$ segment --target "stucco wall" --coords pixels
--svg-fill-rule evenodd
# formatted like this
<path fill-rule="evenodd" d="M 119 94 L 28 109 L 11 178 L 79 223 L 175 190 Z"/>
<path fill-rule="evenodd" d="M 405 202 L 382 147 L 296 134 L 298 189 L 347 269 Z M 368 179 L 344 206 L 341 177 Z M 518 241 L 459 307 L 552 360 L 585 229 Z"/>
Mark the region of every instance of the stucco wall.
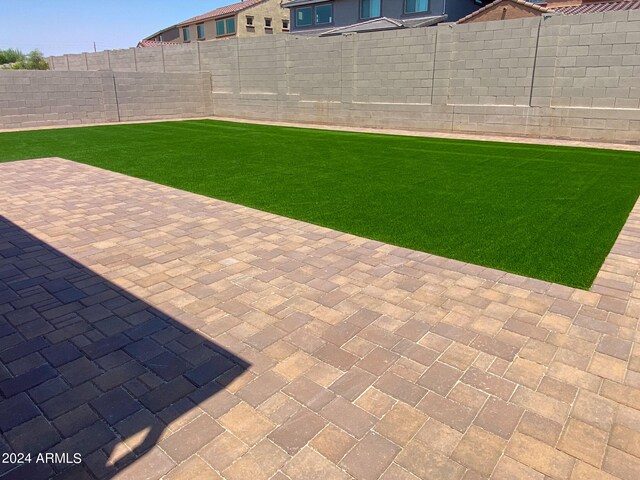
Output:
<path fill-rule="evenodd" d="M 210 72 L 215 115 L 275 120 L 407 129 L 510 134 L 612 141 L 640 142 L 640 10 L 573 16 L 543 17 L 460 25 L 448 24 L 434 27 L 323 38 L 283 35 L 253 39 L 230 39 L 154 50 L 160 53 L 143 65 L 146 71 Z M 112 63 L 112 68 L 126 70 L 143 67 L 139 53 L 133 52 Z M 69 57 L 49 59 L 55 69 L 65 69 L 72 63 L 82 70 L 94 54 L 87 54 L 87 61 L 72 61 Z"/>
<path fill-rule="evenodd" d="M 281 7 L 281 0 L 269 0 L 252 6 L 235 14 L 230 14 L 219 19 L 234 17 L 236 20 L 236 32 L 235 36 L 242 37 L 250 37 L 277 34 L 283 32 L 283 19 L 289 20 L 289 10 Z M 190 31 L 190 43 L 198 41 L 197 32 L 197 25 L 203 24 L 205 29 L 205 38 L 200 40 L 212 40 L 216 39 L 216 19 L 211 19 L 203 22 L 201 21 L 179 27 L 179 37 L 173 41 L 184 43 L 182 30 L 186 28 Z M 272 29 L 265 28 L 265 18 L 272 18 Z M 253 16 L 253 26 L 247 26 L 246 16 Z"/>
<path fill-rule="evenodd" d="M 251 37 L 256 36 L 277 34 L 283 32 L 283 25 L 282 20 L 289 20 L 289 9 L 280 7 L 280 2 L 275 2 L 271 1 L 258 4 L 238 13 L 237 18 L 238 30 L 238 37 Z M 265 28 L 265 18 L 272 18 L 272 29 L 270 30 Z M 253 27 L 247 26 L 246 17 L 253 16 Z"/>

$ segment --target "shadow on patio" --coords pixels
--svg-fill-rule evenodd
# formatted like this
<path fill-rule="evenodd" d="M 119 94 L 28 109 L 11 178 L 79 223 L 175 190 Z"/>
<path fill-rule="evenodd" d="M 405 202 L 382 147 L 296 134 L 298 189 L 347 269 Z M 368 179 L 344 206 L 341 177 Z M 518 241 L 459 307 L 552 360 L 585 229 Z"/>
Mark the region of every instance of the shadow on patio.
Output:
<path fill-rule="evenodd" d="M 248 363 L 74 261 L 0 216 L 0 417 L 0 453 L 31 453 L 31 464 L 0 463 L 0 478 L 40 479 L 60 475 L 66 478 L 111 478 L 125 466 L 133 466 L 145 455 L 147 473 L 155 468 L 170 468 L 166 454 L 155 447 L 170 424 L 195 407 L 209 400 L 249 367 Z M 174 458 L 180 458 L 180 448 L 189 443 L 190 430 L 185 426 L 171 443 Z M 222 428 L 206 415 L 197 424 L 198 433 L 216 435 Z M 46 463 L 36 461 L 40 452 L 57 453 L 59 458 L 45 458 Z M 75 454 L 81 454 L 82 460 L 78 464 Z"/>

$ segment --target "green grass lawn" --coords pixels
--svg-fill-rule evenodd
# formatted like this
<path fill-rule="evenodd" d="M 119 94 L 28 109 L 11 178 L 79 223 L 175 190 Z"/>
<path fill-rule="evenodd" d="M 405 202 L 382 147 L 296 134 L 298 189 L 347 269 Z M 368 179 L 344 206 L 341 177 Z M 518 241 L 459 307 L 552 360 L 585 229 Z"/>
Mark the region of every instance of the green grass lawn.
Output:
<path fill-rule="evenodd" d="M 366 237 L 443 256 L 581 288 L 590 286 L 640 193 L 640 153 L 588 149 L 352 133 L 221 122 L 206 120 L 0 133 L 0 161 L 57 156 Z"/>

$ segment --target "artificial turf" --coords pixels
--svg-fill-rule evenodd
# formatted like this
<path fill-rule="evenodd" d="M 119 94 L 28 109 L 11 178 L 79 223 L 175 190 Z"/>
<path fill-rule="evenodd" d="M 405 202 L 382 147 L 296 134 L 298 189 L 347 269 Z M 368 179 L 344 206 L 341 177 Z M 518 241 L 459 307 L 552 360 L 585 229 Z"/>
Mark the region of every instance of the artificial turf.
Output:
<path fill-rule="evenodd" d="M 366 237 L 447 257 L 572 286 L 589 288 L 640 193 L 640 153 L 609 150 L 366 134 L 201 120 L 0 133 L 0 161 L 57 156 Z"/>

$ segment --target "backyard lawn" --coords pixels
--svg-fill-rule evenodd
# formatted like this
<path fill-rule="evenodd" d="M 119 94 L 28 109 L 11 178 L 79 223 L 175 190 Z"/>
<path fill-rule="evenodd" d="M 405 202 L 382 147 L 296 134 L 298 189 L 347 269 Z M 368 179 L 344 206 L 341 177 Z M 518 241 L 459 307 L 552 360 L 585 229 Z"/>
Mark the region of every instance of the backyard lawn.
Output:
<path fill-rule="evenodd" d="M 43 157 L 61 157 L 366 237 L 447 257 L 572 286 L 589 288 L 640 193 L 640 153 L 604 150 L 350 133 L 202 120 L 0 133 L 0 162 Z"/>

